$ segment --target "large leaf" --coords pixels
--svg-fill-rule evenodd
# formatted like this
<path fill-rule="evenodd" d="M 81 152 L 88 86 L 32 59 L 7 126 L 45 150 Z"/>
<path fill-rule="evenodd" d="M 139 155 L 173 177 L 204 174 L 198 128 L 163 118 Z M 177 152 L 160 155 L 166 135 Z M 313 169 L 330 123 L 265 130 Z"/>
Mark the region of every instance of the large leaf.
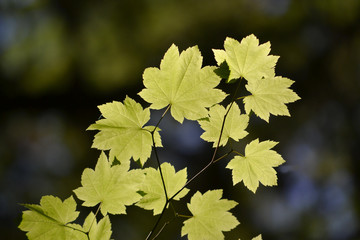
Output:
<path fill-rule="evenodd" d="M 126 214 L 126 205 L 131 205 L 141 199 L 141 195 L 138 193 L 140 185 L 141 185 L 144 179 L 144 175 L 141 169 L 128 171 L 128 165 L 124 164 L 111 166 L 111 164 L 104 153 L 101 154 L 94 170 L 87 168 L 84 170 L 81 178 L 82 187 L 75 189 L 74 191 L 78 198 L 84 201 L 83 206 L 91 207 L 101 203 L 101 211 L 103 215 L 109 214 Z"/>
<path fill-rule="evenodd" d="M 220 146 L 225 146 L 230 137 L 236 141 L 243 138 L 248 134 L 245 130 L 248 125 L 249 119 L 248 115 L 241 114 L 239 107 L 235 102 L 231 108 L 226 118 L 220 142 Z M 224 117 L 230 105 L 226 109 L 220 105 L 216 105 L 210 108 L 209 114 L 209 118 L 204 120 L 199 120 L 201 128 L 205 131 L 201 136 L 202 139 L 209 142 L 214 142 L 213 147 L 216 147 L 218 142 Z"/>
<path fill-rule="evenodd" d="M 215 240 L 221 240 L 225 238 L 222 232 L 231 230 L 236 227 L 239 223 L 237 219 L 228 211 L 233 208 L 238 204 L 234 201 L 225 199 L 221 199 L 222 195 L 222 190 L 213 190 L 205 193 L 203 195 L 199 192 L 195 193 L 191 199 L 190 204 L 189 202 L 188 207 L 193 216 L 189 219 L 185 221 L 181 231 L 181 236 L 188 235 L 188 240 L 206 240 L 210 239 Z"/>
<path fill-rule="evenodd" d="M 160 65 L 160 69 L 156 68 L 149 68 L 145 69 L 143 76 L 145 88 L 138 94 L 145 100 L 151 104 L 150 108 L 157 109 L 162 109 L 171 104 L 171 115 L 182 124 L 184 118 L 191 120 L 196 120 L 206 116 L 208 107 L 220 102 L 225 98 L 226 94 L 218 89 L 214 89 L 220 82 L 220 78 L 214 72 L 215 68 L 209 66 L 202 68 L 202 56 L 197 46 L 189 48 L 180 54 L 177 46 L 172 45 L 165 54 Z"/>
<path fill-rule="evenodd" d="M 44 240 L 53 239 L 76 240 L 86 240 L 88 239 L 85 233 L 80 230 L 81 226 L 70 223 L 76 220 L 79 214 L 76 210 L 76 202 L 72 196 L 62 202 L 59 198 L 52 196 L 43 196 L 40 201 L 40 205 L 28 204 L 24 204 L 24 206 L 31 210 L 24 211 L 22 221 L 19 226 L 20 229 L 27 232 L 27 235 L 30 240 Z"/>
<path fill-rule="evenodd" d="M 146 194 L 136 205 L 145 209 L 152 210 L 154 215 L 161 213 L 162 210 L 166 202 L 166 198 L 159 170 L 160 169 L 148 168 L 144 170 L 146 176 L 140 190 Z M 184 186 L 187 181 L 187 175 L 186 168 L 179 171 L 175 173 L 175 169 L 170 163 L 164 162 L 166 163 L 161 164 L 161 167 L 167 192 L 169 198 Z M 183 197 L 188 193 L 189 189 L 185 188 L 173 199 L 178 200 Z"/>
<path fill-rule="evenodd" d="M 150 111 L 148 108 L 143 110 L 140 104 L 135 102 L 135 101 L 127 96 L 123 103 L 115 101 L 105 104 L 99 106 L 100 112 L 105 119 L 98 120 L 96 123 L 89 126 L 88 130 L 101 130 L 95 136 L 92 147 L 102 150 L 111 150 L 111 155 L 115 156 L 120 162 L 126 161 L 133 157 L 134 161 L 140 159 L 141 164 L 144 164 L 146 160 L 150 157 L 153 143 L 150 131 L 154 130 L 154 126 L 143 126 L 150 120 Z M 156 146 L 162 146 L 160 136 L 157 129 L 154 136 Z"/>
<path fill-rule="evenodd" d="M 265 186 L 272 186 L 277 185 L 277 177 L 276 172 L 273 167 L 276 167 L 280 165 L 285 162 L 282 157 L 278 153 L 271 149 L 278 143 L 276 142 L 267 140 L 267 141 L 260 142 L 257 138 L 256 140 L 254 140 L 245 147 L 245 156 L 236 156 L 228 163 L 227 168 L 232 169 L 233 183 L 234 185 L 242 181 L 243 181 L 245 186 L 250 190 L 255 193 L 258 187 L 260 182 Z"/>
<path fill-rule="evenodd" d="M 294 81 L 286 78 L 280 77 L 269 77 L 271 78 L 255 79 L 246 85 L 247 90 L 253 94 L 244 98 L 245 110 L 248 115 L 251 110 L 258 116 L 268 122 L 270 114 L 277 115 L 291 116 L 285 104 L 293 102 L 301 98 L 289 88 L 293 83 Z"/>
<path fill-rule="evenodd" d="M 242 39 L 240 43 L 236 40 L 228 37 L 225 41 L 224 46 L 225 50 L 213 50 L 218 65 L 221 65 L 225 60 L 228 65 L 230 70 L 230 74 L 228 80 L 229 82 L 233 79 L 244 78 L 249 81 L 261 78 L 265 76 L 275 76 L 274 68 L 279 57 L 278 56 L 268 55 L 270 51 L 270 44 L 269 42 L 259 45 L 259 41 L 254 35 L 250 35 Z"/>

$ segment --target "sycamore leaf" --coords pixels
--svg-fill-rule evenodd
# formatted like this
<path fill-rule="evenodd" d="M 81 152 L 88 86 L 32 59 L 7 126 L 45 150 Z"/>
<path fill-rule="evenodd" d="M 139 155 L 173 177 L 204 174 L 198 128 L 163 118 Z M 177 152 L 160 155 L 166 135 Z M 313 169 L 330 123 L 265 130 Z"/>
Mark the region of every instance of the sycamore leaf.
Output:
<path fill-rule="evenodd" d="M 269 42 L 259 45 L 259 41 L 254 35 L 250 35 L 242 39 L 240 43 L 236 40 L 228 37 L 225 41 L 224 44 L 225 51 L 215 49 L 213 50 L 216 60 L 219 65 L 226 61 L 228 65 L 230 70 L 230 74 L 228 80 L 229 82 L 233 79 L 244 78 L 248 81 L 261 78 L 265 76 L 275 76 L 274 68 L 279 57 L 278 56 L 268 55 L 270 51 L 270 44 Z"/>
<path fill-rule="evenodd" d="M 243 138 L 248 134 L 245 130 L 248 125 L 249 119 L 248 115 L 241 114 L 239 106 L 234 102 L 227 116 L 224 126 L 221 138 L 220 146 L 225 146 L 230 137 L 236 141 Z M 230 105 L 226 109 L 220 105 L 216 105 L 210 108 L 209 115 L 210 115 L 208 120 L 200 120 L 198 121 L 201 127 L 205 132 L 201 136 L 202 139 L 209 142 L 214 142 L 213 147 L 216 147 L 218 142 L 219 138 L 224 117 Z"/>
<path fill-rule="evenodd" d="M 267 141 L 260 142 L 257 138 L 256 140 L 254 140 L 245 147 L 245 156 L 235 156 L 228 164 L 226 168 L 232 169 L 233 183 L 234 185 L 242 181 L 243 181 L 245 186 L 250 190 L 255 193 L 258 187 L 260 182 L 265 186 L 273 186 L 277 185 L 277 178 L 276 171 L 272 168 L 278 166 L 285 162 L 282 157 L 278 153 L 271 149 L 278 143 L 276 142 L 267 140 Z"/>
<path fill-rule="evenodd" d="M 31 210 L 24 211 L 22 221 L 19 226 L 20 229 L 27 232 L 26 236 L 31 240 L 64 239 L 65 240 L 87 240 L 86 234 L 80 230 L 81 226 L 70 223 L 76 220 L 79 214 L 76 210 L 76 202 L 72 196 L 62 202 L 59 198 L 52 196 L 43 196 L 40 201 L 40 205 L 30 204 L 24 204 L 24 206 Z"/>
<path fill-rule="evenodd" d="M 257 79 L 250 82 L 246 85 L 247 90 L 253 94 L 244 98 L 245 110 L 248 115 L 252 109 L 257 116 L 268 122 L 270 114 L 277 115 L 291 116 L 285 104 L 293 102 L 301 98 L 289 88 L 293 83 L 294 81 L 286 78 L 280 77 L 271 77 L 269 78 Z"/>
<path fill-rule="evenodd" d="M 201 68 L 202 64 L 202 56 L 197 46 L 189 48 L 180 54 L 177 46 L 172 45 L 165 54 L 160 65 L 160 69 L 156 68 L 149 68 L 145 69 L 143 76 L 145 88 L 139 94 L 143 99 L 151 104 L 150 108 L 155 109 L 162 109 L 171 104 L 171 114 L 178 122 L 182 123 L 184 119 L 195 120 L 199 119 L 207 115 L 207 108 L 222 101 L 226 97 L 225 93 L 218 89 L 213 89 L 219 84 L 221 79 L 214 72 L 215 68 L 208 66 Z"/>
<path fill-rule="evenodd" d="M 239 223 L 237 219 L 228 211 L 233 208 L 238 204 L 234 201 L 225 199 L 221 199 L 222 195 L 222 190 L 211 190 L 213 191 L 208 191 L 202 195 L 200 192 L 195 193 L 191 199 L 190 204 L 189 202 L 188 207 L 193 216 L 189 219 L 185 221 L 181 231 L 181 236 L 188 235 L 188 240 L 206 240 L 210 239 L 215 240 L 221 240 L 225 238 L 222 232 L 231 230 L 236 227 Z"/>
<path fill-rule="evenodd" d="M 92 147 L 101 150 L 111 150 L 111 155 L 115 156 L 120 162 L 126 161 L 133 157 L 134 161 L 140 159 L 141 164 L 144 164 L 149 157 L 150 157 L 153 143 L 150 131 L 154 130 L 154 126 L 143 126 L 150 120 L 150 111 L 148 108 L 143 110 L 140 104 L 128 97 L 126 97 L 123 104 L 120 102 L 114 101 L 111 103 L 104 104 L 99 106 L 100 112 L 105 119 L 98 120 L 96 123 L 89 126 L 88 130 L 101 130 L 95 136 Z M 158 147 L 162 146 L 158 128 L 154 134 L 155 143 Z"/>
<path fill-rule="evenodd" d="M 84 231 L 89 233 L 89 240 L 108 240 L 112 237 L 111 236 L 112 233 L 110 220 L 108 215 L 104 217 L 98 222 L 97 223 L 95 215 L 91 212 L 90 213 L 85 220 L 83 226 Z"/>
<path fill-rule="evenodd" d="M 161 178 L 160 176 L 159 169 L 157 171 L 153 168 L 148 168 L 144 169 L 145 175 L 145 179 L 140 189 L 142 192 L 146 194 L 136 205 L 145 209 L 149 210 L 153 210 L 154 215 L 160 214 L 166 202 L 166 199 Z M 167 192 L 169 198 L 184 186 L 187 181 L 187 175 L 186 168 L 176 172 L 174 167 L 170 163 L 164 162 L 161 166 L 162 171 Z M 185 188 L 173 199 L 178 201 L 188 193 L 189 189 Z"/>
<path fill-rule="evenodd" d="M 126 205 L 131 205 L 141 199 L 141 195 L 137 192 L 144 179 L 144 175 L 141 169 L 128 171 L 128 165 L 124 164 L 111 166 L 104 152 L 102 152 L 94 170 L 87 168 L 84 170 L 81 178 L 81 182 L 82 186 L 74 190 L 75 193 L 79 199 L 84 201 L 83 206 L 91 207 L 101 203 L 101 211 L 104 216 L 108 213 L 113 214 L 125 214 Z"/>

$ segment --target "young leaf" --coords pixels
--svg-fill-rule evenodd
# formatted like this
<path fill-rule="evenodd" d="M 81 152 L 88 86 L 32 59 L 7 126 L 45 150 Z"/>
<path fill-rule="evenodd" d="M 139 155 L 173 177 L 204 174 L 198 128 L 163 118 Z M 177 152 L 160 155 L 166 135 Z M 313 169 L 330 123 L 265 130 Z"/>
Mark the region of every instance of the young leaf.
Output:
<path fill-rule="evenodd" d="M 225 41 L 224 46 L 225 50 L 219 50 L 215 49 L 213 50 L 216 60 L 219 66 L 222 62 L 226 61 L 228 65 L 230 70 L 230 74 L 228 80 L 229 82 L 233 79 L 244 78 L 248 81 L 261 78 L 265 76 L 275 76 L 274 68 L 279 57 L 278 56 L 268 55 L 270 51 L 270 44 L 269 42 L 259 45 L 259 41 L 254 35 L 250 35 L 242 39 L 241 43 L 234 39 L 228 37 Z"/>
<path fill-rule="evenodd" d="M 146 194 L 136 205 L 145 209 L 149 210 L 153 210 L 153 214 L 156 215 L 160 213 L 166 202 L 166 199 L 161 178 L 160 175 L 159 170 L 155 170 L 154 168 L 148 168 L 144 169 L 145 175 L 145 179 L 140 189 L 140 190 Z M 168 196 L 169 198 L 174 194 L 180 189 L 184 186 L 187 180 L 187 175 L 186 168 L 176 172 L 174 167 L 170 163 L 164 162 L 161 167 Z M 173 200 L 179 200 L 183 197 L 188 193 L 189 189 L 185 188 Z"/>
<path fill-rule="evenodd" d="M 195 193 L 191 199 L 190 203 L 188 205 L 189 209 L 194 216 L 185 221 L 181 231 L 181 236 L 188 235 L 188 240 L 206 240 L 210 239 L 215 240 L 220 240 L 224 239 L 223 231 L 229 231 L 236 227 L 239 223 L 237 219 L 228 211 L 233 208 L 238 204 L 234 201 L 225 199 L 221 199 L 222 195 L 222 190 L 214 190 L 204 193 L 203 195 L 199 192 Z"/>
<path fill-rule="evenodd" d="M 160 69 L 156 68 L 149 68 L 145 69 L 143 76 L 145 88 L 139 94 L 143 99 L 151 104 L 150 108 L 155 109 L 161 109 L 171 104 L 171 114 L 178 122 L 182 123 L 184 119 L 195 120 L 205 117 L 207 114 L 207 108 L 222 101 L 226 97 L 225 93 L 218 89 L 213 89 L 219 84 L 221 79 L 214 72 L 215 68 L 209 66 L 202 68 L 202 56 L 197 46 L 189 48 L 180 54 L 177 46 L 172 45 L 165 54 L 160 65 Z"/>
<path fill-rule="evenodd" d="M 110 220 L 108 215 L 104 217 L 98 222 L 97 223 L 95 215 L 91 212 L 90 213 L 85 220 L 83 226 L 83 228 L 85 232 L 89 232 L 89 240 L 97 240 L 99 239 L 104 240 L 108 240 L 112 237 L 111 236 L 112 233 Z"/>
<path fill-rule="evenodd" d="M 276 171 L 272 168 L 278 166 L 285 162 L 281 156 L 276 152 L 274 150 L 270 150 L 278 143 L 276 142 L 267 140 L 267 141 L 260 142 L 257 138 L 256 140 L 254 140 L 245 147 L 245 156 L 235 156 L 228 164 L 226 168 L 232 169 L 233 183 L 234 185 L 242 181 L 243 181 L 245 186 L 250 190 L 255 193 L 258 187 L 260 182 L 265 186 L 272 186 L 277 185 L 277 180 Z"/>
<path fill-rule="evenodd" d="M 291 116 L 285 104 L 293 102 L 300 99 L 298 95 L 289 88 L 293 83 L 294 81 L 286 78 L 280 77 L 269 77 L 271 78 L 255 79 L 246 85 L 247 90 L 253 94 L 244 98 L 245 110 L 248 115 L 252 109 L 255 114 L 267 122 L 269 121 L 270 113 L 274 115 L 278 115 Z"/>
<path fill-rule="evenodd" d="M 128 171 L 128 166 L 125 164 L 111 166 L 104 152 L 102 152 L 94 170 L 88 168 L 84 170 L 81 179 L 82 186 L 74 190 L 75 193 L 79 199 L 84 201 L 83 206 L 91 207 L 101 203 L 101 211 L 104 216 L 108 213 L 113 214 L 125 214 L 126 205 L 131 205 L 141 199 L 141 195 L 137 192 L 144 179 L 144 175 L 142 170 L 132 170 Z"/>
<path fill-rule="evenodd" d="M 243 138 L 248 134 L 245 130 L 248 125 L 249 119 L 248 115 L 241 114 L 239 107 L 235 102 L 231 108 L 228 114 L 224 125 L 223 132 L 221 137 L 220 146 L 225 146 L 230 137 L 236 141 Z M 224 121 L 224 116 L 230 105 L 226 109 L 220 105 L 216 105 L 210 108 L 209 115 L 210 115 L 209 120 L 200 120 L 198 121 L 201 127 L 205 132 L 201 136 L 202 139 L 209 142 L 214 142 L 213 147 L 216 147 L 218 142 L 221 130 L 223 119 Z"/>
<path fill-rule="evenodd" d="M 61 239 L 70 240 L 87 240 L 86 234 L 80 230 L 82 227 L 75 224 L 69 224 L 74 221 L 75 221 L 79 214 L 76 210 L 76 202 L 72 196 L 62 202 L 59 198 L 52 196 L 43 196 L 40 201 L 40 205 L 28 204 L 23 205 L 30 210 L 24 211 L 22 221 L 19 226 L 20 229 L 27 232 L 27 235 L 30 240 Z"/>
<path fill-rule="evenodd" d="M 150 157 L 153 143 L 150 131 L 154 130 L 154 126 L 143 126 L 150 120 L 150 111 L 148 108 L 143 110 L 140 104 L 128 97 L 126 97 L 123 104 L 120 102 L 114 101 L 111 103 L 104 104 L 99 106 L 100 112 L 105 119 L 98 120 L 96 123 L 89 126 L 88 130 L 101 130 L 95 136 L 92 147 L 101 150 L 107 150 L 111 149 L 111 155 L 113 155 L 121 162 L 129 160 L 132 156 L 135 161 L 139 159 L 143 165 L 149 157 Z M 162 146 L 159 133 L 159 129 L 157 129 L 154 136 L 155 142 L 158 147 Z"/>

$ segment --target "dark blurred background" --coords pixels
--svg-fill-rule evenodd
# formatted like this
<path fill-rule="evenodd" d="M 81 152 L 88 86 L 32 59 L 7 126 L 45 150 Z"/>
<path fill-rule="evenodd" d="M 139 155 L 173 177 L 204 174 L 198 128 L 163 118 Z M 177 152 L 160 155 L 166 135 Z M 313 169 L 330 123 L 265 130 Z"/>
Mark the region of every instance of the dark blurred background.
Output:
<path fill-rule="evenodd" d="M 99 154 L 98 150 L 90 149 L 94 133 L 84 130 L 99 117 L 98 105 L 114 100 L 122 101 L 128 95 L 147 106 L 136 94 L 142 89 L 142 73 L 146 67 L 158 66 L 163 55 L 173 42 L 182 50 L 197 44 L 204 55 L 204 64 L 216 65 L 211 48 L 222 48 L 226 36 L 240 40 L 253 32 L 262 42 L 271 41 L 273 54 L 281 56 L 276 69 L 277 75 L 285 76 L 297 81 L 292 87 L 303 99 L 288 106 L 293 117 L 270 117 L 270 124 L 252 117 L 248 136 L 236 146 L 242 152 L 245 143 L 257 138 L 280 141 L 276 149 L 288 162 L 278 169 L 279 186 L 274 188 L 260 186 L 255 195 L 240 184 L 232 186 L 230 170 L 224 168 L 228 160 L 222 160 L 189 186 L 193 192 L 224 188 L 224 197 L 240 203 L 233 211 L 241 223 L 234 231 L 225 234 L 228 239 L 249 239 L 261 233 L 266 240 L 309 239 L 360 239 L 360 198 L 359 194 L 360 118 L 360 0 L 184 0 L 180 1 L 160 0 L 78 1 L 64 0 L 0 0 L 0 94 L 1 110 L 0 125 L 2 129 L 0 136 L 0 225 L 1 239 L 25 239 L 25 233 L 17 229 L 23 209 L 18 203 L 39 203 L 41 196 L 52 194 L 64 199 L 72 195 L 72 190 L 80 186 L 80 176 L 85 167 L 94 167 Z M 211 159 L 211 145 L 199 139 L 201 132 L 197 123 L 186 121 L 180 126 L 168 116 L 161 125 L 164 148 L 160 154 L 160 161 L 170 161 L 178 170 L 188 166 L 188 175 L 193 175 Z M 114 216 L 113 221 L 113 239 L 144 239 L 156 220 L 149 211 L 130 206 L 127 216 Z M 158 239 L 180 239 L 181 221 L 175 220 L 163 232 Z M 176 208 L 186 212 L 185 204 L 175 203 Z M 155 120 L 160 116 L 161 110 L 152 113 Z M 148 166 L 155 164 L 152 158 Z"/>

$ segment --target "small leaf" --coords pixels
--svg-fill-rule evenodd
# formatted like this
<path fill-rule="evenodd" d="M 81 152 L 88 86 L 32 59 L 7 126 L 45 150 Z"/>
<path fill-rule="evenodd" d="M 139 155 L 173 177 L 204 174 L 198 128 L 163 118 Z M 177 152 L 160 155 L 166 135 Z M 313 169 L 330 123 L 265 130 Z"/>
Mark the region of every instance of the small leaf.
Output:
<path fill-rule="evenodd" d="M 98 222 L 97 221 L 95 216 L 91 211 L 90 213 L 85 220 L 83 226 L 83 228 L 85 232 L 89 232 L 89 240 L 97 240 L 99 239 L 104 240 L 108 240 L 112 237 L 111 236 L 112 233 L 110 220 L 108 215 L 104 217 Z"/>
<path fill-rule="evenodd" d="M 239 223 L 237 219 L 228 211 L 233 208 L 238 204 L 234 201 L 225 199 L 221 199 L 222 195 L 222 190 L 213 190 L 205 193 L 203 195 L 199 192 L 195 193 L 191 199 L 190 204 L 189 202 L 188 207 L 193 216 L 189 219 L 185 221 L 181 231 L 181 236 L 188 235 L 188 240 L 206 240 L 210 239 L 215 240 L 221 240 L 225 238 L 222 232 L 231 230 L 236 227 Z"/>
<path fill-rule="evenodd" d="M 230 137 L 236 141 L 243 138 L 248 134 L 245 130 L 248 125 L 249 119 L 248 115 L 241 114 L 239 107 L 235 102 L 231 108 L 227 116 L 224 126 L 220 142 L 220 146 L 225 146 Z M 209 116 L 210 114 L 209 121 L 202 120 L 198 121 L 201 127 L 205 132 L 201 136 L 202 139 L 209 142 L 214 142 L 213 147 L 216 147 L 218 142 L 221 130 L 222 125 L 226 112 L 230 105 L 226 109 L 220 105 L 216 105 L 211 108 L 210 107 Z"/>
<path fill-rule="evenodd" d="M 268 42 L 264 44 L 259 45 L 259 40 L 253 35 L 249 35 L 243 39 L 240 43 L 236 40 L 228 37 L 225 41 L 224 46 L 225 50 L 213 50 L 217 61 L 218 65 L 222 64 L 223 61 L 226 61 L 228 65 L 230 70 L 230 74 L 228 80 L 229 82 L 233 79 L 244 78 L 248 81 L 261 78 L 265 76 L 275 76 L 274 68 L 279 57 L 278 56 L 268 55 L 270 51 L 270 43 Z"/>
<path fill-rule="evenodd" d="M 154 215 L 160 214 L 166 202 L 166 199 L 161 178 L 159 170 L 155 170 L 154 168 L 148 168 L 144 169 L 145 175 L 145 179 L 140 189 L 145 195 L 136 205 L 145 209 L 149 210 L 153 210 Z M 184 186 L 187 180 L 187 175 L 186 168 L 176 172 L 174 167 L 170 163 L 164 162 L 161 166 L 162 171 L 167 192 L 169 198 Z M 185 188 L 173 199 L 178 201 L 188 193 L 189 189 Z"/>
<path fill-rule="evenodd" d="M 143 99 L 151 104 L 150 108 L 155 109 L 162 109 L 171 104 L 171 114 L 175 120 L 182 123 L 184 119 L 195 120 L 205 117 L 207 114 L 207 108 L 222 101 L 227 95 L 220 90 L 215 88 L 220 82 L 221 79 L 214 73 L 215 67 L 206 66 L 202 69 L 202 56 L 197 46 L 189 48 L 180 54 L 177 46 L 172 45 L 165 54 L 163 59 L 160 65 L 160 69 L 156 68 L 149 68 L 145 69 L 143 76 L 145 88 L 139 94 Z"/>
<path fill-rule="evenodd" d="M 273 141 L 264 141 L 259 143 L 258 139 L 254 140 L 245 147 L 245 156 L 235 156 L 228 164 L 226 168 L 232 169 L 233 183 L 234 185 L 242 181 L 243 181 L 245 186 L 250 190 L 255 193 L 258 187 L 260 182 L 265 186 L 273 186 L 277 185 L 277 180 L 276 171 L 272 168 L 278 166 L 285 162 L 279 154 L 273 150 L 270 150 L 278 143 Z"/>
<path fill-rule="evenodd" d="M 293 81 L 289 79 L 281 77 L 273 77 L 269 78 L 257 79 L 250 82 L 246 85 L 247 90 L 253 94 L 244 98 L 245 110 L 248 115 L 251 110 L 258 116 L 267 122 L 269 122 L 269 118 L 270 114 L 277 115 L 291 116 L 285 104 L 293 102 L 300 99 L 298 95 L 289 88 L 293 83 Z"/>
<path fill-rule="evenodd" d="M 87 240 L 87 237 L 85 233 L 80 231 L 81 227 L 75 224 L 69 224 L 76 220 L 79 214 L 76 210 L 76 202 L 72 196 L 62 202 L 59 198 L 52 196 L 43 196 L 40 202 L 40 205 L 28 204 L 24 204 L 24 206 L 31 210 L 24 211 L 22 221 L 19 226 L 20 229 L 27 232 L 27 235 L 30 240 L 61 239 L 70 240 Z"/>
<path fill-rule="evenodd" d="M 115 157 L 121 162 L 127 161 L 132 157 L 135 161 L 139 159 L 142 164 L 144 164 L 151 154 L 153 142 L 150 131 L 154 130 L 153 126 L 143 126 L 150 120 L 150 111 L 148 108 L 143 110 L 140 104 L 128 97 L 126 97 L 123 104 L 120 102 L 114 101 L 111 103 L 104 104 L 99 106 L 100 111 L 105 119 L 98 120 L 96 123 L 89 126 L 88 130 L 101 130 L 95 136 L 92 147 L 101 150 L 111 150 L 110 155 Z M 162 146 L 158 128 L 154 134 L 155 143 L 158 147 Z"/>
<path fill-rule="evenodd" d="M 101 211 L 104 216 L 108 213 L 113 214 L 126 214 L 125 206 L 131 205 L 141 199 L 141 195 L 137 192 L 144 179 L 143 170 L 132 170 L 128 171 L 128 165 L 117 165 L 111 166 L 105 154 L 102 152 L 94 170 L 88 168 L 84 170 L 81 179 L 82 186 L 74 190 L 74 191 L 78 198 L 84 201 L 83 206 L 91 207 L 101 203 Z"/>

